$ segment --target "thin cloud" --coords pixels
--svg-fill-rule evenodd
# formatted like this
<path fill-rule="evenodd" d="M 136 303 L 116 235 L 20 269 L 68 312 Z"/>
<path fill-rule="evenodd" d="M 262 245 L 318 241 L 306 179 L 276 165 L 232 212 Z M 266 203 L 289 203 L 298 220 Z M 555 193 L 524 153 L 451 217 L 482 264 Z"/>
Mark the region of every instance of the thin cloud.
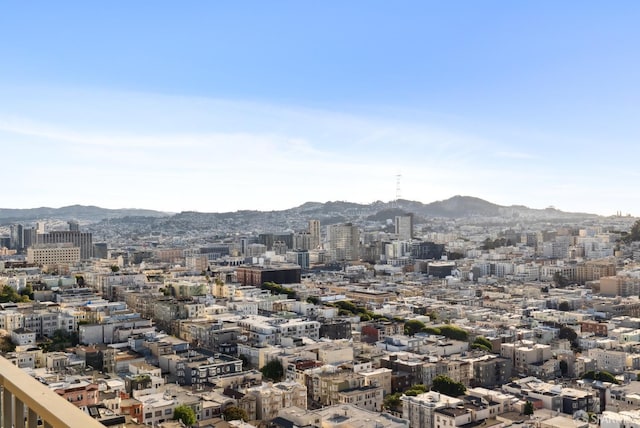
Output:
<path fill-rule="evenodd" d="M 500 151 L 495 154 L 496 157 L 501 158 L 512 159 L 527 160 L 531 160 L 536 159 L 539 157 L 538 156 L 528 153 L 522 152 L 504 151 Z"/>

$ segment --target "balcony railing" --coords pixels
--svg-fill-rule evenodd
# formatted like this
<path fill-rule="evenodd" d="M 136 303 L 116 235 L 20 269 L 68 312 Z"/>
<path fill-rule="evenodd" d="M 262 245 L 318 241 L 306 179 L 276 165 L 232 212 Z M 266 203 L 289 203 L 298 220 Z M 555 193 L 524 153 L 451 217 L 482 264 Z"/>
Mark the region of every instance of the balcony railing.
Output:
<path fill-rule="evenodd" d="M 3 357 L 0 357 L 0 393 L 1 397 L 0 416 L 0 428 L 37 428 L 39 419 L 45 428 L 103 428 L 103 425 L 81 410 L 38 381 Z"/>

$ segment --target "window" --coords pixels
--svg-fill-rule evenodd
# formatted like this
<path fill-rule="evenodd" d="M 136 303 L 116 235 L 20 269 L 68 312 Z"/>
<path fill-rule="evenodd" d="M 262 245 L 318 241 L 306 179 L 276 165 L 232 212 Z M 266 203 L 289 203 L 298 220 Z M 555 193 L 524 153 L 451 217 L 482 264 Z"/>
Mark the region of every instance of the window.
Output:
<path fill-rule="evenodd" d="M 169 415 L 172 414 L 172 409 L 168 408 L 169 409 L 165 409 L 164 413 L 165 415 Z"/>

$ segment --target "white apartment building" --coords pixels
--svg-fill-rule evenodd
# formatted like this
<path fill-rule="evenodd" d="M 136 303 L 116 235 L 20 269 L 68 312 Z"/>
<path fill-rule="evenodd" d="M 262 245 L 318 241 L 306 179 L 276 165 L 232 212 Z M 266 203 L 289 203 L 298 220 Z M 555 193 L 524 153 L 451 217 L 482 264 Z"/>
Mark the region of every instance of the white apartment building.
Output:
<path fill-rule="evenodd" d="M 72 265 L 80 262 L 80 247 L 75 247 L 70 244 L 53 244 L 49 245 L 40 245 L 29 247 L 27 250 L 27 262 L 43 266 Z"/>
<path fill-rule="evenodd" d="M 284 408 L 295 406 L 305 409 L 307 406 L 307 391 L 306 387 L 295 382 L 291 381 L 287 381 L 274 384 L 268 383 L 264 383 L 259 386 L 248 388 L 246 393 L 256 397 L 256 418 L 265 421 L 269 421 L 277 417 L 280 410 Z"/>
<path fill-rule="evenodd" d="M 613 374 L 620 374 L 625 370 L 627 358 L 627 353 L 623 351 L 619 351 L 607 350 L 599 348 L 594 348 L 587 351 L 587 356 L 595 361 L 597 369 L 600 370 L 606 371 Z"/>
<path fill-rule="evenodd" d="M 436 410 L 451 406 L 455 407 L 464 403 L 460 399 L 431 391 L 415 396 L 409 396 L 403 395 L 401 399 L 403 407 L 403 419 L 409 419 L 410 427 L 415 428 L 435 428 L 435 414 Z"/>

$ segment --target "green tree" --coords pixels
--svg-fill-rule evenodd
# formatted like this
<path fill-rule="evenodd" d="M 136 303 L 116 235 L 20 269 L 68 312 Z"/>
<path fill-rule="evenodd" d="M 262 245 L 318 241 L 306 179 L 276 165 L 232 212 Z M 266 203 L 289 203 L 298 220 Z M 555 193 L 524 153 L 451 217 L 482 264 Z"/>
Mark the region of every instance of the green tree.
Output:
<path fill-rule="evenodd" d="M 487 352 L 493 352 L 493 346 L 491 342 L 486 338 L 481 336 L 477 336 L 479 337 L 476 337 L 472 345 L 473 350 L 474 349 L 479 349 L 483 350 Z"/>
<path fill-rule="evenodd" d="M 120 272 L 119 271 L 120 269 L 118 265 L 114 265 L 110 266 L 111 271 L 114 273 Z"/>
<path fill-rule="evenodd" d="M 567 375 L 568 371 L 568 364 L 566 360 L 560 360 L 559 362 L 559 366 L 562 376 L 564 377 Z"/>
<path fill-rule="evenodd" d="M 23 302 L 24 300 L 28 301 L 34 299 L 33 288 L 31 283 L 29 283 L 24 287 L 26 288 L 21 289 L 19 293 L 22 297 Z"/>
<path fill-rule="evenodd" d="M 174 410 L 174 414 L 173 419 L 182 421 L 185 425 L 190 426 L 196 423 L 196 415 L 194 410 L 190 406 L 184 405 L 178 405 Z"/>
<path fill-rule="evenodd" d="M 468 341 L 468 332 L 465 330 L 453 325 L 444 325 L 440 327 L 440 334 L 450 339 L 462 341 Z"/>
<path fill-rule="evenodd" d="M 248 369 L 246 368 L 250 366 L 250 362 L 247 356 L 243 354 L 239 354 L 238 357 L 242 362 L 243 371 Z"/>
<path fill-rule="evenodd" d="M 597 380 L 603 382 L 607 382 L 617 384 L 619 383 L 615 377 L 610 373 L 606 371 L 601 371 L 593 372 L 595 371 L 590 371 L 583 374 L 582 378 L 585 379 Z"/>
<path fill-rule="evenodd" d="M 262 367 L 260 370 L 265 378 L 270 379 L 278 383 L 282 378 L 284 374 L 284 370 L 282 365 L 279 360 L 272 360 Z"/>
<path fill-rule="evenodd" d="M 418 320 L 409 320 L 405 322 L 404 327 L 404 334 L 409 336 L 413 336 L 417 333 L 422 331 L 425 327 L 424 323 Z"/>
<path fill-rule="evenodd" d="M 15 351 L 16 347 L 16 346 L 12 341 L 10 336 L 0 336 L 0 352 L 11 352 Z"/>
<path fill-rule="evenodd" d="M 564 276 L 561 272 L 557 271 L 556 271 L 553 276 L 553 281 L 557 288 L 564 288 L 568 286 L 569 284 L 569 279 Z"/>
<path fill-rule="evenodd" d="M 20 302 L 25 300 L 14 288 L 8 285 L 4 285 L 0 293 L 0 303 L 15 302 Z M 28 300 L 28 298 L 25 299 Z"/>
<path fill-rule="evenodd" d="M 235 406 L 228 406 L 223 412 L 224 418 L 226 421 L 241 420 L 247 422 L 248 418 L 247 412 L 243 409 L 239 407 Z"/>
<path fill-rule="evenodd" d="M 440 335 L 441 333 L 440 329 L 436 327 L 435 327 L 427 326 L 429 327 L 424 327 L 421 331 L 421 332 L 432 335 Z"/>
<path fill-rule="evenodd" d="M 462 383 L 456 382 L 447 376 L 439 375 L 434 378 L 433 381 L 432 390 L 438 392 L 451 396 L 456 397 L 463 395 L 466 391 L 466 387 Z"/>
<path fill-rule="evenodd" d="M 394 394 L 389 394 L 384 397 L 383 403 L 383 407 L 388 410 L 390 410 L 397 411 L 401 406 L 401 399 L 400 401 L 401 394 L 399 393 L 392 393 Z"/>
<path fill-rule="evenodd" d="M 564 339 L 569 340 L 573 345 L 575 341 L 576 342 L 578 336 L 575 330 L 570 327 L 566 326 L 562 326 L 559 330 L 558 337 L 560 339 Z"/>
<path fill-rule="evenodd" d="M 531 401 L 527 401 L 525 404 L 523 411 L 524 415 L 525 415 L 529 416 L 534 414 L 534 406 L 532 402 Z"/>
<path fill-rule="evenodd" d="M 637 220 L 632 226 L 629 233 L 623 238 L 624 242 L 628 243 L 638 241 L 640 241 L 640 220 Z"/>
<path fill-rule="evenodd" d="M 319 297 L 315 296 L 310 296 L 308 297 L 307 297 L 306 301 L 309 303 L 316 305 L 320 303 L 320 301 Z"/>
<path fill-rule="evenodd" d="M 404 391 L 405 396 L 406 395 L 413 396 L 427 392 L 428 388 L 423 384 L 414 384 L 408 389 Z"/>

